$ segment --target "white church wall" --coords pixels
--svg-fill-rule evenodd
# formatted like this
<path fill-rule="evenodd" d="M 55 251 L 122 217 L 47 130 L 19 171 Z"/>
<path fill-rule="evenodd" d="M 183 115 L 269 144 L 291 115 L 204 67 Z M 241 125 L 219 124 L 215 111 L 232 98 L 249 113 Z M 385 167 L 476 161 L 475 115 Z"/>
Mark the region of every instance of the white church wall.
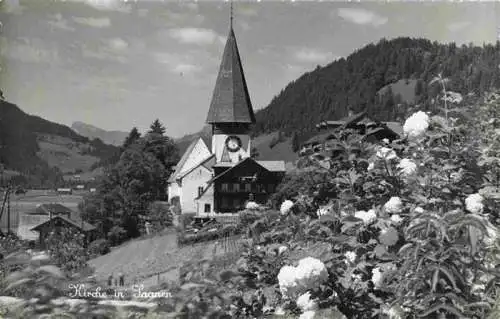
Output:
<path fill-rule="evenodd" d="M 196 200 L 197 212 L 198 215 L 201 215 L 206 214 L 205 207 L 205 205 L 210 205 L 210 211 L 207 213 L 214 213 L 214 198 L 213 183 L 202 196 L 200 199 Z"/>
<path fill-rule="evenodd" d="M 190 213 L 197 212 L 197 205 L 194 199 L 198 197 L 198 187 L 205 187 L 207 182 L 212 178 L 212 172 L 204 167 L 200 166 L 195 169 L 183 178 L 182 194 L 181 203 L 181 207 L 182 213 Z"/>

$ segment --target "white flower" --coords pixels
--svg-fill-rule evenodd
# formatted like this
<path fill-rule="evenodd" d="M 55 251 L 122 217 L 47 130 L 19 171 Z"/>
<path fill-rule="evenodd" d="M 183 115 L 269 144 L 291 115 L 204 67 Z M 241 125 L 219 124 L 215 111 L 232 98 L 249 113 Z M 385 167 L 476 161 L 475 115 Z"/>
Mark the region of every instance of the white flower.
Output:
<path fill-rule="evenodd" d="M 369 171 L 373 170 L 375 165 L 374 164 L 373 162 L 370 162 L 367 168 L 367 171 Z"/>
<path fill-rule="evenodd" d="M 404 133 L 409 137 L 412 138 L 418 137 L 425 133 L 429 126 L 429 116 L 425 113 L 421 111 L 415 113 L 408 118 L 405 122 L 403 128 Z"/>
<path fill-rule="evenodd" d="M 280 255 L 289 249 L 285 246 L 280 246 L 278 249 L 278 254 Z"/>
<path fill-rule="evenodd" d="M 299 319 L 313 319 L 315 315 L 315 311 L 307 311 L 305 312 L 299 316 Z"/>
<path fill-rule="evenodd" d="M 382 140 L 383 143 L 388 144 L 390 143 L 389 139 L 385 138 Z"/>
<path fill-rule="evenodd" d="M 478 214 L 482 213 L 484 206 L 482 203 L 483 199 L 483 197 L 479 194 L 471 194 L 465 199 L 466 209 L 471 212 L 474 213 Z"/>
<path fill-rule="evenodd" d="M 286 297 L 292 298 L 299 294 L 315 287 L 328 279 L 328 273 L 326 267 L 320 260 L 311 257 L 307 257 L 301 260 L 300 260 L 297 267 L 287 266 L 282 267 L 278 275 L 278 280 L 281 293 Z"/>
<path fill-rule="evenodd" d="M 382 281 L 382 273 L 378 267 L 372 270 L 372 276 L 371 281 L 373 282 L 374 286 L 378 288 L 381 285 Z"/>
<path fill-rule="evenodd" d="M 387 213 L 392 214 L 397 214 L 401 212 L 403 204 L 400 198 L 396 196 L 392 197 L 391 197 L 388 202 L 385 203 L 384 208 Z"/>
<path fill-rule="evenodd" d="M 311 295 L 310 292 L 306 292 L 300 296 L 299 297 L 296 302 L 297 305 L 303 312 L 312 311 L 316 310 L 318 306 L 316 302 L 315 301 L 311 299 Z"/>
<path fill-rule="evenodd" d="M 285 200 L 281 205 L 280 210 L 281 215 L 287 215 L 291 210 L 294 204 L 293 202 L 289 200 Z"/>
<path fill-rule="evenodd" d="M 397 166 L 397 168 L 401 170 L 402 174 L 405 176 L 409 176 L 415 173 L 417 169 L 417 166 L 412 160 L 405 158 L 400 161 L 400 162 Z"/>
<path fill-rule="evenodd" d="M 389 316 L 389 319 L 403 319 L 405 316 L 405 312 L 401 306 L 395 305 L 397 306 L 392 306 L 387 312 L 386 314 Z"/>
<path fill-rule="evenodd" d="M 249 210 L 253 210 L 261 208 L 260 207 L 260 205 L 255 202 L 251 201 L 249 201 L 246 205 L 246 207 L 245 208 Z"/>
<path fill-rule="evenodd" d="M 395 152 L 395 151 L 389 148 L 385 147 L 380 147 L 377 152 L 376 156 L 381 159 L 387 160 L 391 160 L 399 158 L 398 157 Z"/>
<path fill-rule="evenodd" d="M 401 215 L 396 214 L 394 214 L 391 216 L 391 220 L 395 225 L 399 224 L 404 220 L 399 216 Z"/>
<path fill-rule="evenodd" d="M 451 173 L 450 176 L 450 177 L 454 183 L 456 183 L 460 182 L 463 177 L 462 169 L 459 170 L 461 171 Z"/>
<path fill-rule="evenodd" d="M 377 217 L 377 216 L 376 212 L 372 209 L 367 212 L 365 211 L 359 211 L 355 212 L 354 216 L 359 219 L 362 219 L 365 224 L 368 225 L 375 221 Z"/>
<path fill-rule="evenodd" d="M 277 307 L 274 313 L 276 315 L 285 315 L 285 312 L 282 307 Z"/>
<path fill-rule="evenodd" d="M 387 227 L 389 228 L 382 229 L 380 235 L 379 234 L 379 239 L 382 244 L 386 246 L 392 246 L 396 244 L 399 238 L 399 235 L 396 229 L 392 227 Z"/>
<path fill-rule="evenodd" d="M 345 253 L 346 261 L 349 263 L 354 263 L 357 257 L 356 253 L 351 251 L 349 251 Z"/>
<path fill-rule="evenodd" d="M 416 208 L 415 208 L 414 212 L 417 213 L 421 214 L 422 212 L 423 214 L 424 210 L 422 207 L 418 207 Z"/>

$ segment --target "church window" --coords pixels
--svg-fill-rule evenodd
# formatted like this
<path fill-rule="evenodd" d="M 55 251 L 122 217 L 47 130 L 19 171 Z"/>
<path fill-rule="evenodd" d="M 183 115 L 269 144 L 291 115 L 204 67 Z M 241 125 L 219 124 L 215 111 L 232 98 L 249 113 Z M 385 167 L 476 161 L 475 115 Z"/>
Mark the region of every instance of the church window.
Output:
<path fill-rule="evenodd" d="M 233 191 L 235 192 L 239 192 L 240 188 L 240 187 L 239 183 L 234 183 L 233 186 Z"/>
<path fill-rule="evenodd" d="M 221 191 L 226 192 L 229 190 L 229 185 L 226 183 L 222 183 L 221 186 Z"/>
<path fill-rule="evenodd" d="M 201 186 L 199 187 L 198 188 L 198 196 L 201 196 L 203 192 L 203 187 Z"/>
<path fill-rule="evenodd" d="M 250 183 L 246 183 L 245 186 L 245 191 L 247 192 L 251 192 L 251 184 Z"/>
<path fill-rule="evenodd" d="M 209 204 L 205 204 L 204 207 L 204 212 L 206 213 L 210 213 L 211 211 L 211 205 Z"/>

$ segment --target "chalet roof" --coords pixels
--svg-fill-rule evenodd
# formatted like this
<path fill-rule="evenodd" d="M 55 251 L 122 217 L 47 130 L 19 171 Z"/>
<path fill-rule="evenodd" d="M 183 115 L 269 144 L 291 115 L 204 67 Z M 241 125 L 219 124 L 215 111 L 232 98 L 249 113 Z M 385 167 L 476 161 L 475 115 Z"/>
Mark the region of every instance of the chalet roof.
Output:
<path fill-rule="evenodd" d="M 403 126 L 398 122 L 385 122 L 384 124 L 390 129 L 396 133 L 400 136 L 403 136 L 404 134 Z"/>
<path fill-rule="evenodd" d="M 217 123 L 255 123 L 255 118 L 248 90 L 233 28 L 231 26 L 223 54 L 218 76 L 216 82 L 206 122 L 210 124 Z"/>
<path fill-rule="evenodd" d="M 52 212 L 54 214 L 65 213 L 69 213 L 70 215 L 74 212 L 73 211 L 67 207 L 61 204 L 57 203 L 46 203 L 38 205 L 37 204 L 36 208 L 27 213 L 29 215 L 48 215 Z"/>
<path fill-rule="evenodd" d="M 285 162 L 283 161 L 255 161 L 266 169 L 272 172 L 284 172 L 285 170 Z"/>
<path fill-rule="evenodd" d="M 178 175 L 180 174 L 183 167 L 196 145 L 201 138 L 202 137 L 199 137 L 192 141 L 191 143 L 186 150 L 177 164 L 175 170 L 170 176 L 168 180 L 169 183 L 173 182 L 176 180 Z M 203 140 L 202 138 L 202 141 L 204 144 Z"/>
<path fill-rule="evenodd" d="M 96 229 L 96 227 L 84 221 L 67 218 L 67 217 L 62 215 L 58 215 L 36 226 L 31 229 L 33 231 L 38 231 L 45 225 L 53 220 L 60 219 L 67 223 L 68 223 L 81 230 L 85 232 L 91 231 L 95 229 Z"/>

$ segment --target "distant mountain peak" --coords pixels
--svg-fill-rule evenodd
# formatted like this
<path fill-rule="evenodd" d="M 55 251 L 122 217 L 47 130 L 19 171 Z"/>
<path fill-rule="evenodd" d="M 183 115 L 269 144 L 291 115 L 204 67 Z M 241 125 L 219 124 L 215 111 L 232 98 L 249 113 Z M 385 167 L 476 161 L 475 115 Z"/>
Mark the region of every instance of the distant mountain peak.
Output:
<path fill-rule="evenodd" d="M 89 124 L 79 121 L 75 121 L 70 128 L 79 134 L 86 137 L 90 139 L 98 138 L 107 144 L 118 146 L 122 145 L 124 140 L 128 136 L 128 132 L 118 131 L 108 131 L 100 128 L 93 125 Z"/>

